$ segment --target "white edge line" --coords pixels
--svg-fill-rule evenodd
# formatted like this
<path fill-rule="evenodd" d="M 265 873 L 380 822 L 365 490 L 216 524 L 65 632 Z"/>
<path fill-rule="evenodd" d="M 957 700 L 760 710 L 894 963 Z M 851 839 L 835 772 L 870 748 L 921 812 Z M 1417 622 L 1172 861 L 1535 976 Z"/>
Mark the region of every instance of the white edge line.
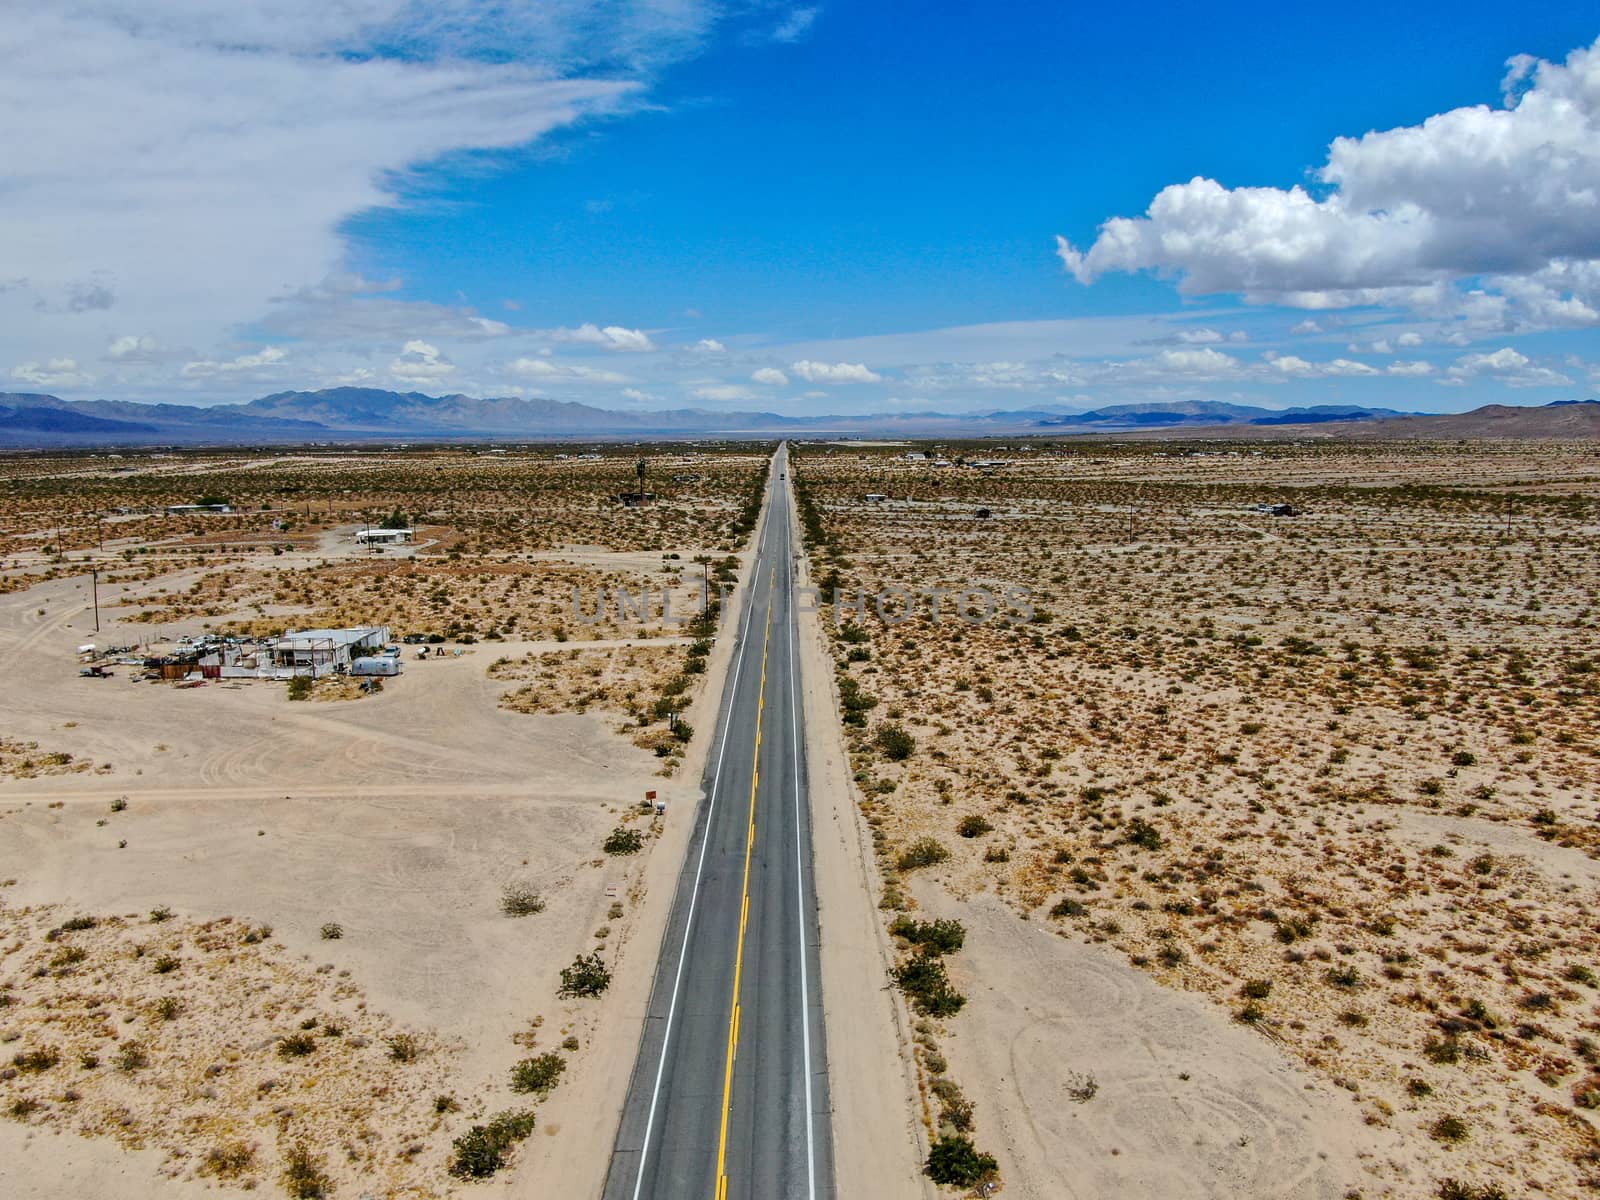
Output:
<path fill-rule="evenodd" d="M 761 541 L 766 540 L 767 531 L 764 527 L 752 563 L 751 586 L 740 647 L 733 670 L 733 689 L 729 696 L 729 721 L 724 727 L 707 810 L 706 824 L 696 871 L 674 983 L 646 1124 L 641 1146 L 633 1200 L 639 1200 L 664 1071 L 666 1053 L 668 1048 L 685 965 L 687 947 L 698 899 L 727 742 L 736 700 L 740 669 L 748 643 L 750 620 L 755 607 L 754 600 L 755 587 L 759 577 L 758 566 L 761 555 Z"/>
<path fill-rule="evenodd" d="M 795 637 L 798 620 L 793 604 L 793 544 L 787 546 L 789 613 L 788 627 L 790 659 L 792 737 L 794 745 L 794 807 L 796 827 L 797 884 L 800 961 L 800 979 L 806 1126 L 808 1199 L 815 1200 L 816 1193 L 811 1040 L 806 957 L 807 953 L 803 840 L 800 777 L 800 764 L 803 750 L 798 731 L 800 697 L 795 662 Z M 786 523 L 786 540 L 792 537 L 792 528 Z M 785 504 L 785 521 L 790 517 Z"/>

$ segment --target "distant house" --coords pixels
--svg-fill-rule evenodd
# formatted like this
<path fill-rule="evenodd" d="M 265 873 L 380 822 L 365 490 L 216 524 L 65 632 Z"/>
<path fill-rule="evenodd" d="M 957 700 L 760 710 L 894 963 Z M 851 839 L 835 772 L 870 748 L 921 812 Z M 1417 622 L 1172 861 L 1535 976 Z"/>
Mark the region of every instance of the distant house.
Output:
<path fill-rule="evenodd" d="M 979 507 L 974 514 L 975 518 L 980 519 L 987 519 L 992 516 L 991 509 L 984 507 Z"/>
<path fill-rule="evenodd" d="M 673 483 L 691 483 L 700 482 L 704 476 L 696 473 L 675 474 L 672 478 Z"/>
<path fill-rule="evenodd" d="M 384 529 L 377 528 L 359 529 L 354 536 L 358 544 L 369 545 L 390 545 L 410 543 L 414 540 L 414 530 L 410 528 Z"/>
<path fill-rule="evenodd" d="M 212 504 L 183 504 L 166 506 L 165 513 L 170 515 L 227 514 L 233 511 L 230 505 L 225 503 L 214 503 Z"/>
<path fill-rule="evenodd" d="M 626 507 L 636 508 L 655 501 L 656 497 L 655 493 L 634 491 L 621 493 L 615 498 Z"/>
<path fill-rule="evenodd" d="M 915 462 L 922 462 L 927 461 L 928 455 L 922 452 L 908 451 L 903 455 L 904 461 Z"/>
<path fill-rule="evenodd" d="M 883 503 L 889 498 L 886 494 L 870 493 L 864 496 L 865 502 L 872 503 Z"/>
<path fill-rule="evenodd" d="M 288 633 L 267 643 L 265 648 L 269 666 L 262 673 L 280 677 L 307 675 L 314 677 L 347 670 L 355 659 L 381 651 L 390 639 L 389 627 L 355 627 L 339 629 L 314 629 Z"/>
<path fill-rule="evenodd" d="M 1254 506 L 1254 511 L 1266 515 L 1281 517 L 1295 517 L 1301 514 L 1301 510 L 1289 503 L 1261 503 Z"/>

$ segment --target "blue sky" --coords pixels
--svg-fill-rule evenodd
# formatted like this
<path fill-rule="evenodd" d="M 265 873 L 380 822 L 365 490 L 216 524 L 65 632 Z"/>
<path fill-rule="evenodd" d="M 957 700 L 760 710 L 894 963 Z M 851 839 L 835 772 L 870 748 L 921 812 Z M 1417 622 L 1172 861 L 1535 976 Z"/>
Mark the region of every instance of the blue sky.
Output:
<path fill-rule="evenodd" d="M 0 226 L 17 252 L 0 265 L 0 386 L 73 396 L 211 403 L 334 383 L 563 398 L 606 406 L 762 408 L 777 411 L 980 410 L 1211 398 L 1281 406 L 1335 402 L 1435 411 L 1590 396 L 1600 384 L 1600 21 L 1591 5 L 1343 5 L 1336 14 L 1265 6 L 845 3 L 810 5 L 654 0 L 481 5 L 471 0 L 356 0 L 337 9 L 301 0 L 219 16 L 191 0 L 152 0 L 137 20 L 109 0 L 88 0 L 71 15 L 28 15 L 0 41 L 26 65 L 0 86 L 8 146 L 29 143 L 0 197 Z"/>

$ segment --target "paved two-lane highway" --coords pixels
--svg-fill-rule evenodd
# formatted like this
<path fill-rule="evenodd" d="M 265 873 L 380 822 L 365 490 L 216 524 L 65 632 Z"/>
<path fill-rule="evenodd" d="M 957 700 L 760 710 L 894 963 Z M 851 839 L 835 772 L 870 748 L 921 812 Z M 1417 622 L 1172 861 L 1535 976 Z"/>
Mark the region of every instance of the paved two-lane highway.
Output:
<path fill-rule="evenodd" d="M 834 1197 L 830 1108 L 823 1028 L 810 818 L 796 643 L 793 540 L 786 449 L 780 448 L 773 462 L 771 491 L 706 773 L 705 790 L 663 942 L 647 1017 L 604 1192 L 606 1200 L 815 1200 Z"/>

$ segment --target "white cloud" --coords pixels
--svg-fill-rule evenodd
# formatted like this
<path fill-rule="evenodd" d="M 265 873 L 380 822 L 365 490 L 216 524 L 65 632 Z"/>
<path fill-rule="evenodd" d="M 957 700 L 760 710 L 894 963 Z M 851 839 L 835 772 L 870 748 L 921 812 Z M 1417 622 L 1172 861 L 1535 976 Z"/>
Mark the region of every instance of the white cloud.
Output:
<path fill-rule="evenodd" d="M 187 356 L 182 352 L 164 347 L 156 338 L 146 335 L 125 335 L 116 338 L 107 346 L 103 357 L 125 365 L 162 363 Z"/>
<path fill-rule="evenodd" d="M 252 373 L 275 367 L 283 363 L 288 358 L 284 350 L 274 346 L 267 346 L 257 352 L 239 356 L 231 360 L 222 361 L 210 360 L 198 360 L 186 362 L 180 373 L 187 378 L 200 378 L 239 373 Z"/>
<path fill-rule="evenodd" d="M 773 41 L 783 43 L 792 43 L 800 40 L 810 31 L 820 13 L 819 7 L 806 7 L 793 10 L 772 32 L 771 37 Z"/>
<path fill-rule="evenodd" d="M 1151 270 L 1178 275 L 1185 294 L 1241 293 L 1249 300 L 1321 309 L 1363 304 L 1398 305 L 1492 329 L 1496 324 L 1581 325 L 1600 323 L 1600 251 L 1600 45 L 1600 40 L 1557 64 L 1520 56 L 1508 64 L 1506 107 L 1496 110 L 1482 105 L 1452 110 L 1413 126 L 1335 140 L 1317 178 L 1331 190 L 1321 199 L 1300 188 L 1231 188 L 1201 177 L 1162 189 L 1141 218 L 1112 218 L 1085 251 L 1058 237 L 1058 255 L 1078 280 L 1086 284 L 1109 272 Z M 1478 278 L 1483 287 L 1456 286 Z"/>
<path fill-rule="evenodd" d="M 25 362 L 13 368 L 11 377 L 25 383 L 48 388 L 68 388 L 82 386 L 93 382 L 93 376 L 80 369 L 76 361 L 71 358 L 53 358 L 42 364 L 37 362 Z"/>
<path fill-rule="evenodd" d="M 659 402 L 664 398 L 659 395 L 635 388 L 629 387 L 622 390 L 621 395 L 625 398 L 636 403 L 646 403 Z"/>
<path fill-rule="evenodd" d="M 711 0 L 643 0 L 597 5 L 587 0 L 428 0 L 290 0 L 222 6 L 196 0 L 75 0 L 70 4 L 9 5 L 0 35 L 0 145 L 6 146 L 0 220 L 7 232 L 6 273 L 21 285 L 0 290 L 0 357 L 91 357 L 100 353 L 109 332 L 93 319 L 105 312 L 138 312 L 142 334 L 166 345 L 201 346 L 195 361 L 224 360 L 222 348 L 240 336 L 301 336 L 254 325 L 271 299 L 322 280 L 346 262 L 348 220 L 364 211 L 405 204 L 421 172 L 462 153 L 515 150 L 580 119 L 635 107 L 655 70 L 698 49 L 710 34 L 721 8 Z M 462 337 L 502 335 L 504 325 L 460 311 Z M 314 320 L 286 304 L 267 315 L 317 338 Z M 364 352 L 405 333 L 390 314 Z M 435 323 L 418 317 L 408 330 L 432 337 L 447 336 Z M 357 319 L 341 314 L 352 336 L 362 336 Z M 372 299 L 348 297 L 341 306 L 355 309 Z"/>
<path fill-rule="evenodd" d="M 1424 338 L 1419 334 L 1413 331 L 1408 331 L 1400 334 L 1394 339 L 1397 346 L 1409 348 L 1417 347 L 1424 344 Z"/>
<path fill-rule="evenodd" d="M 1238 372 L 1241 363 L 1235 357 L 1223 352 L 1208 348 L 1193 350 L 1170 350 L 1161 352 L 1145 364 L 1157 373 L 1200 377 L 1210 379 L 1231 377 Z"/>
<path fill-rule="evenodd" d="M 1315 320 L 1308 318 L 1297 323 L 1289 329 L 1291 334 L 1300 335 L 1316 334 L 1322 332 L 1322 326 Z"/>
<path fill-rule="evenodd" d="M 538 380 L 575 382 L 593 384 L 622 384 L 630 382 L 628 377 L 616 372 L 573 364 L 558 363 L 543 357 L 534 358 L 520 357 L 508 365 L 507 370 L 515 374 Z"/>
<path fill-rule="evenodd" d="M 762 367 L 753 372 L 751 376 L 752 381 L 765 385 L 782 387 L 789 385 L 789 378 L 782 370 L 771 367 Z"/>
<path fill-rule="evenodd" d="M 882 382 L 883 377 L 868 369 L 864 364 L 843 362 L 831 364 L 808 360 L 793 362 L 790 369 L 794 374 L 810 383 L 818 384 L 867 383 Z"/>
<path fill-rule="evenodd" d="M 256 325 L 263 334 L 311 342 L 360 344 L 385 343 L 411 336 L 462 341 L 482 341 L 506 336 L 513 331 L 508 324 L 478 315 L 472 307 L 443 305 L 425 301 L 402 300 L 391 296 L 403 287 L 402 279 L 370 280 L 356 274 L 334 273 L 319 282 L 271 298 L 269 311 Z"/>
<path fill-rule="evenodd" d="M 1425 361 L 1410 361 L 1399 360 L 1389 363 L 1385 369 L 1387 374 L 1402 377 L 1425 377 L 1433 374 L 1435 369 L 1433 365 Z"/>
<path fill-rule="evenodd" d="M 693 388 L 690 394 L 697 399 L 715 402 L 728 402 L 747 401 L 755 399 L 756 395 L 752 390 L 741 385 L 723 384 L 709 384 Z"/>
<path fill-rule="evenodd" d="M 1461 356 L 1447 371 L 1447 379 L 1440 382 L 1462 382 L 1477 376 L 1489 377 L 1514 388 L 1553 386 L 1570 386 L 1573 380 L 1558 371 L 1537 365 L 1529 358 L 1511 347 L 1503 347 L 1495 351 Z"/>
<path fill-rule="evenodd" d="M 641 331 L 613 325 L 602 328 L 592 323 L 586 323 L 575 328 L 565 328 L 547 331 L 542 334 L 553 342 L 596 346 L 609 351 L 630 352 L 650 352 L 656 349 L 655 344 L 647 334 Z"/>
<path fill-rule="evenodd" d="M 699 340 L 692 348 L 695 352 L 710 354 L 720 354 L 726 352 L 726 346 L 718 340 L 708 338 Z"/>
<path fill-rule="evenodd" d="M 401 353 L 390 362 L 388 369 L 390 376 L 401 384 L 418 386 L 435 385 L 456 371 L 456 366 L 446 358 L 436 346 L 419 339 L 413 339 L 406 342 Z"/>

